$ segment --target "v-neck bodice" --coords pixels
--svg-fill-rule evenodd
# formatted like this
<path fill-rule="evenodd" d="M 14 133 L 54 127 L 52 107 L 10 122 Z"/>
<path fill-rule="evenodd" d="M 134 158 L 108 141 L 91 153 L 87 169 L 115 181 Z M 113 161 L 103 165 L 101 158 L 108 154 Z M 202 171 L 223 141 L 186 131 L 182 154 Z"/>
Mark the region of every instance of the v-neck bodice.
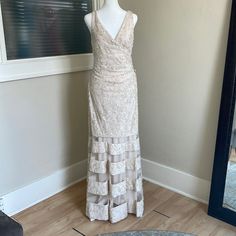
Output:
<path fill-rule="evenodd" d="M 132 59 L 132 53 L 134 34 L 134 27 L 133 14 L 129 9 L 126 13 L 118 32 L 114 39 L 110 34 L 103 25 L 99 19 L 96 11 L 92 11 L 92 20 L 91 41 L 93 50 L 94 58 L 94 65 L 93 72 L 96 76 L 104 79 L 108 78 L 112 79 L 113 75 L 116 76 L 122 75 L 134 72 L 134 69 Z"/>
<path fill-rule="evenodd" d="M 120 27 L 115 37 L 113 38 L 103 25 L 100 20 L 98 16 L 97 11 L 95 11 L 95 16 L 98 23 L 99 23 L 103 30 L 111 40 L 112 41 L 116 41 L 119 36 L 119 35 L 122 30 L 124 25 L 125 25 L 127 16 L 128 16 L 129 12 L 129 10 L 128 10 L 125 15 L 124 19 L 123 19 Z"/>

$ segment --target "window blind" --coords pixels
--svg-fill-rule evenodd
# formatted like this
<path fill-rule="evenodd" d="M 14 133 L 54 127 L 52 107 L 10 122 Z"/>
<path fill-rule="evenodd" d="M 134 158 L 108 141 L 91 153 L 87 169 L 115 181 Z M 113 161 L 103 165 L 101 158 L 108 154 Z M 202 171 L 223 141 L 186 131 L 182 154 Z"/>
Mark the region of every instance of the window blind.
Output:
<path fill-rule="evenodd" d="M 92 0 L 11 0 L 2 0 L 1 4 L 3 19 L 3 23 L 6 46 L 7 58 L 9 60 L 41 57 L 62 55 L 88 53 L 92 53 L 92 50 L 89 31 L 84 21 L 84 15 L 92 11 Z"/>

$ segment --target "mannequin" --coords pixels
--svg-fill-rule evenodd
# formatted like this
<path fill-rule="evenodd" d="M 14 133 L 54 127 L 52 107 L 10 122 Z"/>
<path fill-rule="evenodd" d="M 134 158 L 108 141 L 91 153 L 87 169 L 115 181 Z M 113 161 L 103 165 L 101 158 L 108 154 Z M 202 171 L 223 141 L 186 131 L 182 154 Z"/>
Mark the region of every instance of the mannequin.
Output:
<path fill-rule="evenodd" d="M 126 14 L 126 11 L 122 9 L 119 5 L 118 0 L 104 0 L 104 4 L 103 4 L 102 8 L 97 11 L 100 22 L 101 22 L 106 30 L 110 35 L 113 39 L 114 39 L 117 34 L 118 33 L 121 26 L 124 18 Z M 91 33 L 91 25 L 92 15 L 91 13 L 84 15 L 84 19 L 86 24 L 90 31 Z M 136 24 L 138 19 L 137 15 L 133 13 L 134 25 Z"/>
<path fill-rule="evenodd" d="M 90 221 L 99 220 L 108 220 L 112 223 L 118 222 L 128 217 L 128 214 L 133 214 L 137 217 L 142 217 L 144 210 L 144 199 L 142 181 L 142 174 L 141 155 L 138 125 L 138 95 L 136 70 L 135 70 L 132 59 L 132 51 L 134 39 L 134 28 L 137 21 L 137 16 L 130 10 L 125 11 L 119 5 L 118 0 L 105 0 L 103 7 L 84 16 L 84 19 L 90 31 L 94 55 L 94 62 L 92 71 L 88 80 L 88 94 L 88 158 L 86 204 L 86 215 Z"/>

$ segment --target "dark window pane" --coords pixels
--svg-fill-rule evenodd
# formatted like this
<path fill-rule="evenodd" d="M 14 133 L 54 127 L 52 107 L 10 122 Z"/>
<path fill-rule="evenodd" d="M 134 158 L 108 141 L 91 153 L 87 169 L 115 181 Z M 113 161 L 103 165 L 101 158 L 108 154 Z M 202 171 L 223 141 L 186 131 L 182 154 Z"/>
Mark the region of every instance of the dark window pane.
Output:
<path fill-rule="evenodd" d="M 92 11 L 92 0 L 13 0 L 2 0 L 2 9 L 7 55 L 7 60 L 17 59 L 41 57 L 73 54 L 86 53 L 91 53 L 92 49 L 90 39 L 90 33 L 84 21 L 84 15 Z"/>

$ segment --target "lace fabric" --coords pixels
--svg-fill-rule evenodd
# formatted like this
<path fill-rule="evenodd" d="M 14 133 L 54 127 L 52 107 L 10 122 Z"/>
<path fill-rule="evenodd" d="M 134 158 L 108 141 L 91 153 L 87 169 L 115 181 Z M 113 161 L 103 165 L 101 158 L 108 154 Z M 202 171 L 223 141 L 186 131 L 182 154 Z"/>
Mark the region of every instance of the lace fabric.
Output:
<path fill-rule="evenodd" d="M 123 22 L 114 40 L 103 26 L 99 19 L 96 11 L 92 11 L 92 21 L 91 40 L 94 56 L 94 66 L 89 79 L 88 88 L 89 115 L 88 166 L 87 185 L 86 214 L 90 220 L 109 220 L 112 224 L 128 217 L 128 213 L 132 213 L 139 217 L 143 216 L 144 206 L 140 142 L 138 128 L 138 116 L 137 79 L 135 70 L 133 66 L 132 57 L 133 38 L 134 29 L 133 16 L 131 11 L 127 11 Z"/>

